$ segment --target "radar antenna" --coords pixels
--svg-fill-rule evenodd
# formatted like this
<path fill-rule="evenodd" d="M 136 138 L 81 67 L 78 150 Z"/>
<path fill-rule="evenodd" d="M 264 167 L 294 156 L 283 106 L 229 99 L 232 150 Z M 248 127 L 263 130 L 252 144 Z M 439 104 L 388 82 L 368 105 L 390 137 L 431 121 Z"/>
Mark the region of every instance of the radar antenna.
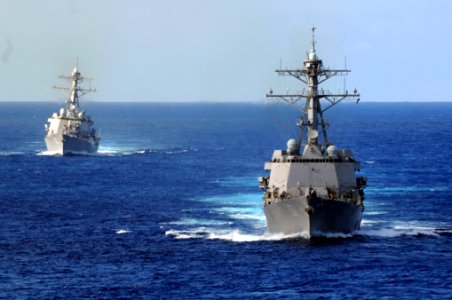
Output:
<path fill-rule="evenodd" d="M 311 29 L 312 31 L 312 51 L 316 52 L 315 51 L 315 43 L 316 45 L 315 37 L 315 33 L 316 27 L 313 26 Z"/>

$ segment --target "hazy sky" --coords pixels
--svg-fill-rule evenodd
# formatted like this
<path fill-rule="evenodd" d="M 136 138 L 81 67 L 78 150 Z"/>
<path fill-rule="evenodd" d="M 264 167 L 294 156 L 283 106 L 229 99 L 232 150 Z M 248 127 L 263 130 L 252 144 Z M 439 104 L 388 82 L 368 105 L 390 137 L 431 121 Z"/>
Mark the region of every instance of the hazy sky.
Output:
<path fill-rule="evenodd" d="M 147 1 L 91 0 L 42 0 L 38 1 L 0 0 L 0 101 L 60 101 L 63 96 L 51 86 L 61 83 L 56 76 L 61 73 L 70 73 L 78 56 L 82 73 L 94 77 L 93 85 L 99 91 L 87 99 L 98 101 L 264 101 L 266 92 L 272 87 L 276 91 L 297 88 L 295 80 L 278 77 L 274 71 L 282 61 L 283 66 L 300 67 L 310 47 L 310 27 L 317 26 L 317 51 L 325 66 L 343 67 L 345 57 L 352 72 L 347 78 L 346 87 L 351 90 L 356 87 L 361 92 L 363 101 L 451 101 L 452 76 L 452 0 L 383 0 L 373 1 L 329 0 L 176 0 Z M 335 91 L 343 86 L 343 79 L 333 81 L 328 87 Z"/>

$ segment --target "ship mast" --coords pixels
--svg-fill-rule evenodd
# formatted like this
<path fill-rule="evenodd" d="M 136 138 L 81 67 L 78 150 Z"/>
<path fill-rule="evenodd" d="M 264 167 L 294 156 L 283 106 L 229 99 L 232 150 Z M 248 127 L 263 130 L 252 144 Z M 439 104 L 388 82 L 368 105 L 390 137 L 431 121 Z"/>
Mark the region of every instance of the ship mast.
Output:
<path fill-rule="evenodd" d="M 83 82 L 92 80 L 92 78 L 82 77 L 80 72 L 78 70 L 78 57 L 76 64 L 70 76 L 64 75 L 59 75 L 58 78 L 64 79 L 71 82 L 70 87 L 64 87 L 54 86 L 55 89 L 59 89 L 67 91 L 68 97 L 66 101 L 67 106 L 67 110 L 80 110 L 80 105 L 79 98 L 87 93 L 92 92 L 96 92 L 95 88 L 83 89 L 78 85 Z"/>
<path fill-rule="evenodd" d="M 307 91 L 304 90 L 300 93 L 288 94 L 274 94 L 272 90 L 265 97 L 280 99 L 288 103 L 295 105 L 301 100 L 306 100 L 304 114 L 297 124 L 301 129 L 301 133 L 306 132 L 308 139 L 308 144 L 315 146 L 320 150 L 319 135 L 323 135 L 323 145 L 325 150 L 329 143 L 327 135 L 327 131 L 328 124 L 322 115 L 325 111 L 347 98 L 356 98 L 358 103 L 360 96 L 356 89 L 350 95 L 347 90 L 340 94 L 334 94 L 323 91 L 323 89 L 319 90 L 319 85 L 334 76 L 339 75 L 346 75 L 351 71 L 347 69 L 324 69 L 322 62 L 317 56 L 315 47 L 316 43 L 315 38 L 315 27 L 312 27 L 312 36 L 311 49 L 306 60 L 304 62 L 304 67 L 299 69 L 276 69 L 277 75 L 289 75 L 301 81 L 307 85 Z M 320 101 L 322 99 L 326 100 L 330 104 L 322 109 Z M 302 142 L 302 136 L 301 134 L 297 145 L 299 150 Z M 319 132 L 319 126 L 321 129 L 320 134 Z"/>

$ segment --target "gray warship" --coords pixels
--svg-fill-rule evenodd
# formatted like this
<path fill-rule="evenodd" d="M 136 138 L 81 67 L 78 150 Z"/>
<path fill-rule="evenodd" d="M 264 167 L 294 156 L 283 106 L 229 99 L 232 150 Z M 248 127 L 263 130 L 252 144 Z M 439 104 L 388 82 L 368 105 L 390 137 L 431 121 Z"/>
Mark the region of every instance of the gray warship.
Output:
<path fill-rule="evenodd" d="M 45 125 L 46 133 L 45 140 L 48 152 L 59 155 L 76 154 L 96 153 L 99 145 L 100 137 L 93 127 L 93 121 L 80 107 L 79 98 L 89 92 L 96 92 L 93 88 L 85 89 L 81 88 L 79 84 L 85 81 L 91 80 L 91 78 L 82 77 L 78 69 L 78 62 L 69 76 L 59 75 L 59 78 L 64 79 L 70 82 L 70 87 L 60 87 L 56 86 L 53 88 L 65 90 L 68 94 L 66 102 L 66 108 L 61 108 L 58 112 L 53 114 Z"/>
<path fill-rule="evenodd" d="M 303 113 L 296 124 L 300 129 L 300 137 L 288 141 L 286 150 L 275 150 L 271 160 L 265 164 L 265 170 L 270 172 L 269 176 L 259 178 L 259 185 L 264 191 L 264 209 L 269 233 L 280 233 L 288 235 L 294 235 L 299 234 L 307 238 L 326 236 L 330 234 L 349 234 L 359 229 L 362 217 L 364 196 L 364 189 L 367 183 L 367 177 L 357 177 L 356 173 L 360 168 L 360 164 L 354 157 L 351 150 L 345 149 L 338 149 L 328 140 L 327 129 L 329 125 L 324 117 L 324 112 L 345 99 L 354 98 L 358 104 L 360 96 L 356 89 L 350 94 L 347 90 L 339 94 L 328 93 L 318 88 L 320 84 L 336 75 L 346 75 L 351 70 L 343 69 L 328 69 L 323 67 L 322 61 L 317 56 L 315 47 L 316 43 L 314 35 L 315 28 L 312 28 L 312 48 L 304 62 L 304 67 L 297 69 L 276 69 L 277 74 L 291 76 L 307 85 L 307 89 L 297 93 L 277 94 L 270 90 L 266 97 L 280 99 L 295 106 L 300 102 L 305 102 Z M 325 107 L 321 106 L 326 103 Z"/>

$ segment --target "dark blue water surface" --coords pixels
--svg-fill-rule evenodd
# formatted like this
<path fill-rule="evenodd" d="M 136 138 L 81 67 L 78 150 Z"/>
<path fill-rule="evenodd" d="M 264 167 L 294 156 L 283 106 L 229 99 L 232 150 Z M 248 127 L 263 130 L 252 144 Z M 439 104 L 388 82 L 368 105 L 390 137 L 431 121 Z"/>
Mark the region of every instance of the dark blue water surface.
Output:
<path fill-rule="evenodd" d="M 295 136 L 296 110 L 281 104 L 199 104 L 89 103 L 85 106 L 103 135 L 98 155 L 62 157 L 49 156 L 45 151 L 43 126 L 47 118 L 61 106 L 56 103 L 0 103 L 0 298 L 260 298 L 368 298 L 452 298 L 452 103 L 384 103 L 342 104 L 328 111 L 331 140 L 340 148 L 351 148 L 362 163 L 362 174 L 369 178 L 362 229 L 354 235 L 311 241 L 267 235 L 261 195 L 256 178 L 264 175 L 264 162 L 270 159 L 274 149 L 284 149 L 288 139 Z"/>

